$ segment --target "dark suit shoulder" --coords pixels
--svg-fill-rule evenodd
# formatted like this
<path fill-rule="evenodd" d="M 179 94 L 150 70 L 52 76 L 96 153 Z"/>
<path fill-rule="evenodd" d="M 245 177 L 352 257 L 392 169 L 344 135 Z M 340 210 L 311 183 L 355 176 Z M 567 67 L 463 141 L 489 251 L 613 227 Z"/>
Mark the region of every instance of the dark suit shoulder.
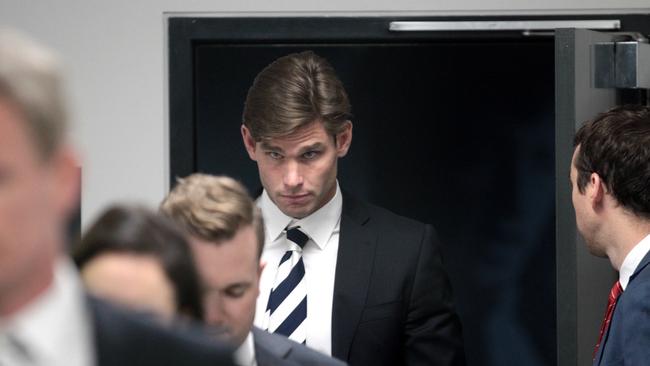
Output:
<path fill-rule="evenodd" d="M 346 215 L 363 220 L 371 220 L 381 224 L 388 224 L 394 227 L 397 227 L 405 229 L 417 229 L 422 230 L 422 227 L 426 224 L 415 219 L 400 215 L 390 210 L 359 199 L 344 192 L 343 197 L 343 214 Z"/>
<path fill-rule="evenodd" d="M 348 338 L 333 347 L 335 354 L 346 358 L 350 363 L 379 365 L 410 364 L 464 365 L 464 356 L 461 326 L 454 308 L 450 283 L 443 265 L 439 240 L 432 226 L 394 213 L 388 210 L 356 199 L 344 193 L 337 267 L 337 282 L 334 289 L 357 301 L 343 305 L 334 301 L 333 324 L 347 333 L 337 330 Z M 347 323 L 352 323 L 355 327 L 352 333 Z"/>
<path fill-rule="evenodd" d="M 345 363 L 337 359 L 333 358 L 295 342 L 283 336 L 266 332 L 258 328 L 254 328 L 253 331 L 255 347 L 257 354 L 258 364 L 263 353 L 269 352 L 274 356 L 280 358 L 284 361 L 288 361 L 292 364 L 306 366 L 345 366 Z"/>
<path fill-rule="evenodd" d="M 132 313 L 97 299 L 89 298 L 88 302 L 93 322 L 95 337 L 96 358 L 99 366 L 114 366 L 137 365 L 141 366 L 186 365 L 208 366 L 221 365 L 232 365 L 230 350 L 202 333 L 196 328 L 189 326 L 185 329 L 166 327 L 143 315 Z"/>

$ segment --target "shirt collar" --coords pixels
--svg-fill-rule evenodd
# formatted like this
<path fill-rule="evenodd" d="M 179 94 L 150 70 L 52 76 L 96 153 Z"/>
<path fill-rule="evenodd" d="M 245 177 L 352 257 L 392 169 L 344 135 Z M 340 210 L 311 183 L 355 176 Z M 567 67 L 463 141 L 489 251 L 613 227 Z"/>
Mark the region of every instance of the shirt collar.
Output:
<path fill-rule="evenodd" d="M 642 260 L 645 256 L 650 250 L 650 235 L 648 235 L 635 246 L 627 255 L 624 260 L 619 272 L 619 281 L 623 289 L 625 290 L 629 282 L 630 277 L 633 275 L 636 269 Z"/>
<path fill-rule="evenodd" d="M 32 358 L 47 362 L 57 360 L 56 364 L 61 364 L 66 355 L 62 350 L 68 349 L 72 343 L 80 354 L 74 354 L 75 361 L 84 364 L 92 364 L 93 342 L 89 311 L 86 306 L 85 294 L 76 270 L 70 260 L 61 258 L 56 265 L 53 283 L 39 298 L 8 320 L 7 327 L 26 348 Z"/>
<path fill-rule="evenodd" d="M 253 366 L 257 365 L 255 357 L 254 343 L 253 334 L 249 331 L 248 335 L 242 344 L 235 350 L 234 354 L 234 358 L 237 365 L 242 366 Z"/>
<path fill-rule="evenodd" d="M 262 212 L 265 222 L 266 236 L 269 241 L 267 244 L 273 243 L 279 237 L 287 226 L 300 226 L 301 230 L 312 239 L 320 249 L 325 248 L 331 235 L 339 229 L 339 225 L 342 208 L 342 196 L 339 185 L 337 180 L 336 185 L 336 191 L 334 197 L 322 207 L 308 216 L 298 220 L 286 215 L 272 202 L 265 189 L 258 200 L 258 205 Z"/>

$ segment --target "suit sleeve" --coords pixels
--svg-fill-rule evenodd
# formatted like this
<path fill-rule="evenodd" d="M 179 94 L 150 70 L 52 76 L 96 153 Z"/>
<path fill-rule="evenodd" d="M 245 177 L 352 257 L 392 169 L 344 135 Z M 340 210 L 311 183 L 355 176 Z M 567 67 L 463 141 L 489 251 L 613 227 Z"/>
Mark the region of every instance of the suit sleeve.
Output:
<path fill-rule="evenodd" d="M 405 365 L 433 365 L 456 366 L 465 365 L 465 360 L 460 322 L 454 308 L 450 284 L 446 273 L 443 268 L 437 237 L 432 226 L 425 224 L 420 245 L 420 251 L 414 275 L 405 328 Z"/>

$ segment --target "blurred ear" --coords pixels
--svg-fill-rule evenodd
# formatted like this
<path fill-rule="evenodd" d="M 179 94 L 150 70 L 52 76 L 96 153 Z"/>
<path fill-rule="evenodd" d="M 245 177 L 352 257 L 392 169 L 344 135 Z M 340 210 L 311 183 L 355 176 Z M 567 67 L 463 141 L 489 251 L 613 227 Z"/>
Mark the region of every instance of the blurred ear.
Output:
<path fill-rule="evenodd" d="M 260 259 L 258 267 L 257 276 L 257 288 L 255 289 L 256 293 L 256 297 L 259 296 L 259 290 L 260 278 L 263 271 L 266 265 L 266 262 Z"/>
<path fill-rule="evenodd" d="M 54 200 L 58 214 L 62 217 L 66 217 L 78 206 L 79 202 L 81 183 L 82 178 L 80 165 L 76 155 L 70 147 L 65 146 L 59 149 L 52 158 L 50 162 L 52 171 Z"/>
<path fill-rule="evenodd" d="M 343 130 L 336 135 L 336 143 L 337 155 L 340 159 L 340 157 L 344 157 L 347 153 L 350 147 L 352 139 L 352 133 L 353 127 L 351 121 L 346 121 L 344 124 Z"/>
<path fill-rule="evenodd" d="M 257 272 L 258 280 L 261 275 L 266 265 L 266 262 L 260 259 L 258 269 L 258 274 Z"/>
<path fill-rule="evenodd" d="M 246 149 L 250 158 L 254 161 L 256 161 L 255 150 L 256 152 L 256 143 L 250 131 L 246 126 L 242 124 L 241 129 L 242 138 Z"/>

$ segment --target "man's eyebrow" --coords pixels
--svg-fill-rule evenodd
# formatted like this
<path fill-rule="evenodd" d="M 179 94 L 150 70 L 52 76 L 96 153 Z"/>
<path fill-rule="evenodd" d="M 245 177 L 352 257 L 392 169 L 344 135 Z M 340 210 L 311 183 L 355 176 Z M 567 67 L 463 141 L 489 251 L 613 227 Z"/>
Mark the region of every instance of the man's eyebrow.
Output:
<path fill-rule="evenodd" d="M 265 150 L 270 150 L 282 152 L 282 150 L 280 147 L 273 145 L 270 143 L 266 141 L 262 141 L 260 144 L 261 148 Z"/>
<path fill-rule="evenodd" d="M 313 144 L 302 148 L 301 147 L 301 151 L 307 151 L 312 150 L 319 149 L 323 148 L 324 144 L 320 142 L 317 142 Z"/>

